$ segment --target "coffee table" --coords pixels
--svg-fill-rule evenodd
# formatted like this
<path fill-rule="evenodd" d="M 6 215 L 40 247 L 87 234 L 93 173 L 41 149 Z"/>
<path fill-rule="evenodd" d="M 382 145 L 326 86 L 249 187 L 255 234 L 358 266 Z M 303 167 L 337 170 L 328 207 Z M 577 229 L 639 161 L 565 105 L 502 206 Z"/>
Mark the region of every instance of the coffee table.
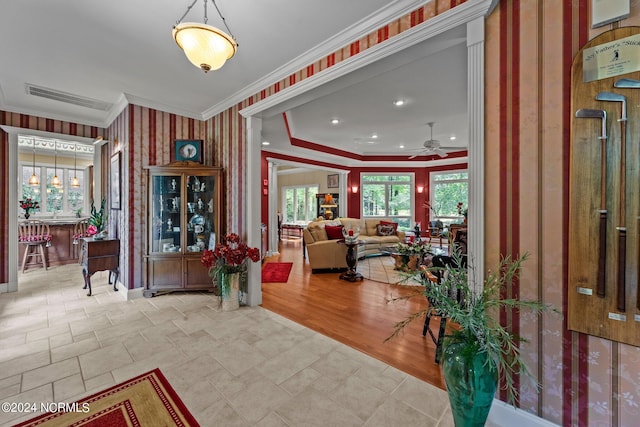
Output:
<path fill-rule="evenodd" d="M 417 270 L 423 262 L 425 257 L 421 254 L 417 253 L 401 253 L 394 247 L 381 248 L 381 252 L 389 255 L 395 259 L 395 269 L 401 271 L 408 272 L 412 272 Z M 441 255 L 446 254 L 446 250 L 432 247 L 430 253 L 432 255 Z"/>

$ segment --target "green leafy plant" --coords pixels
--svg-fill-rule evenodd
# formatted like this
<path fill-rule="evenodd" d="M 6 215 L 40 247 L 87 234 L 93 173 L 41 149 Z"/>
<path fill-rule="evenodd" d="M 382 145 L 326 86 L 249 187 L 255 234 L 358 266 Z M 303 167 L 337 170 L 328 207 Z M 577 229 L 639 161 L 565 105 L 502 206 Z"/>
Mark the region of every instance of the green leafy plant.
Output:
<path fill-rule="evenodd" d="M 91 214 L 88 220 L 89 225 L 95 226 L 98 233 L 104 230 L 106 226 L 107 215 L 105 212 L 106 199 L 103 198 L 101 202 L 100 208 L 101 209 L 97 210 L 92 199 L 91 206 Z"/>
<path fill-rule="evenodd" d="M 431 245 L 425 240 L 417 239 L 411 242 L 401 242 L 396 244 L 395 248 L 398 253 L 402 255 L 420 255 L 421 257 L 425 256 L 431 252 Z"/>
<path fill-rule="evenodd" d="M 456 268 L 455 265 L 464 265 L 462 255 L 453 254 L 454 265 L 441 269 L 430 268 L 429 271 L 439 270 L 442 278 L 439 284 L 431 281 L 424 272 L 412 278 L 420 281 L 424 285 L 419 294 L 426 296 L 429 302 L 428 307 L 395 324 L 393 331 L 386 341 L 396 336 L 412 321 L 429 313 L 444 316 L 454 323 L 452 332 L 444 337 L 444 346 L 450 343 L 463 343 L 462 357 L 466 360 L 471 360 L 474 354 L 486 352 L 488 358 L 494 362 L 499 374 L 504 380 L 503 387 L 507 392 L 508 401 L 513 404 L 517 396 L 517 390 L 514 384 L 514 376 L 519 373 L 533 379 L 521 356 L 519 343 L 527 341 L 499 323 L 499 310 L 506 309 L 529 310 L 537 314 L 554 308 L 539 301 L 505 298 L 507 289 L 519 276 L 523 262 L 528 258 L 527 254 L 515 259 L 508 257 L 502 258 L 496 270 L 490 271 L 481 285 L 468 281 L 468 268 Z M 390 299 L 393 301 L 410 298 L 416 295 L 409 295 Z"/>

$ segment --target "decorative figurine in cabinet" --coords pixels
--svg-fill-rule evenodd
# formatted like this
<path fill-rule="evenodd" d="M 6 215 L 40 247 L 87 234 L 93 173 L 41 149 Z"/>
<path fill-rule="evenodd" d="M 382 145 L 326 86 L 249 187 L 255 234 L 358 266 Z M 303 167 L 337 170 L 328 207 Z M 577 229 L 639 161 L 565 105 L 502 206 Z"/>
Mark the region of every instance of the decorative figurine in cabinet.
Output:
<path fill-rule="evenodd" d="M 220 238 L 221 214 L 221 168 L 210 167 L 192 162 L 175 162 L 167 166 L 148 166 L 148 188 L 149 200 L 147 206 L 148 230 L 146 258 L 147 266 L 147 278 L 144 295 L 148 297 L 158 293 L 185 290 L 213 290 L 213 284 L 206 268 L 201 265 L 200 259 L 204 249 L 212 249 Z"/>

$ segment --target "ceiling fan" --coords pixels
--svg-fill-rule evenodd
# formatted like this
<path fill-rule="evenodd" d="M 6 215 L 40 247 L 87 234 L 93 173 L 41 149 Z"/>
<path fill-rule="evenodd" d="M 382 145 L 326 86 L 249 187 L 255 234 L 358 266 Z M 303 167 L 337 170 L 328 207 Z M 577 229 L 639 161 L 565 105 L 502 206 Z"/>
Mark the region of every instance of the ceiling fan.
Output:
<path fill-rule="evenodd" d="M 434 153 L 441 157 L 447 157 L 448 154 L 442 149 L 459 149 L 459 147 L 448 147 L 442 146 L 438 140 L 433 140 L 433 128 L 434 122 L 430 122 L 426 124 L 430 127 L 430 138 L 423 143 L 423 148 L 417 153 L 409 157 L 410 160 L 424 153 Z"/>

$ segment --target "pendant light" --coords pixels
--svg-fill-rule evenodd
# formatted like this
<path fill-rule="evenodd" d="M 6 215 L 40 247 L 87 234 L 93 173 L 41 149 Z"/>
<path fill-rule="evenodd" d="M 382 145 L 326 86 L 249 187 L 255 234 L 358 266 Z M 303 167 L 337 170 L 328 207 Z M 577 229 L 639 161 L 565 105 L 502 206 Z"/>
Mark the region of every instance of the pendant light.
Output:
<path fill-rule="evenodd" d="M 54 175 L 51 181 L 51 186 L 52 186 L 56 188 L 60 188 L 63 186 L 62 185 L 61 181 L 57 175 L 57 143 L 58 142 L 54 141 L 54 169 L 55 167 Z"/>
<path fill-rule="evenodd" d="M 77 176 L 77 144 L 75 144 L 74 147 L 74 176 L 72 180 L 71 181 L 71 187 L 78 188 L 80 187 L 80 182 Z"/>
<path fill-rule="evenodd" d="M 39 186 L 40 182 L 38 176 L 36 175 L 35 168 L 35 138 L 33 141 L 33 165 L 32 163 L 33 172 L 28 182 L 30 186 Z"/>
<path fill-rule="evenodd" d="M 175 41 L 184 52 L 190 62 L 197 67 L 201 69 L 206 73 L 211 70 L 216 70 L 222 67 L 228 59 L 234 56 L 238 46 L 225 20 L 215 2 L 215 0 L 211 0 L 216 10 L 229 34 L 215 27 L 208 25 L 207 8 L 207 2 L 210 0 L 204 0 L 204 24 L 192 22 L 181 22 L 198 0 L 194 0 L 180 19 L 173 28 L 173 36 Z"/>

